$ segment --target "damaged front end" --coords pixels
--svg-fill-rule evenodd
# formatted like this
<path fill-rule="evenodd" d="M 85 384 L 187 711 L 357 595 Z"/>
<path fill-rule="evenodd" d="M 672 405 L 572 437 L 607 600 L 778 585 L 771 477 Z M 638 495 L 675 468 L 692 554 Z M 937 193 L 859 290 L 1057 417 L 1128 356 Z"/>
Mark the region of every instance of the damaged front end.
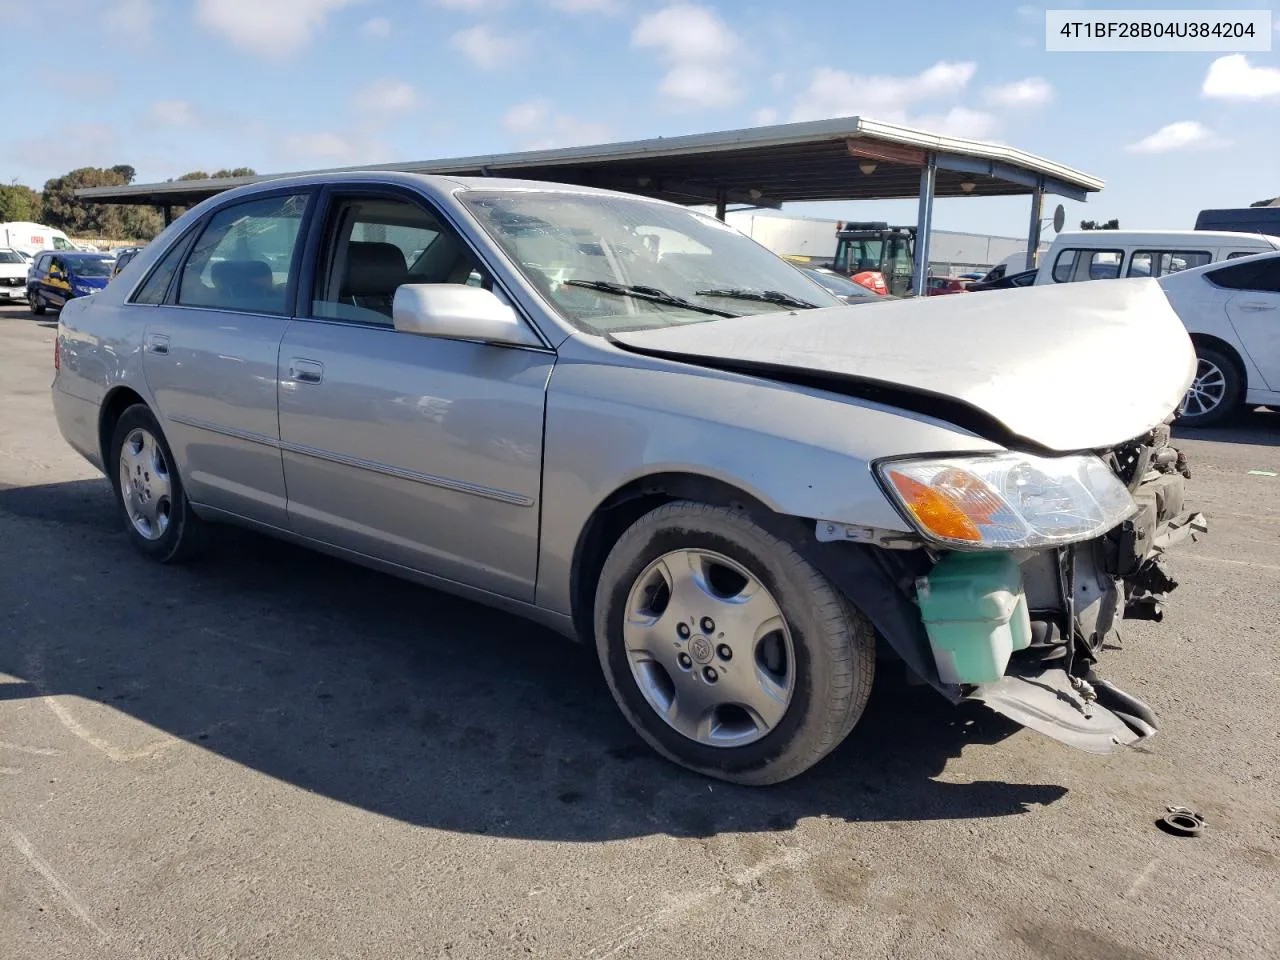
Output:
<path fill-rule="evenodd" d="M 1202 515 L 1185 508 L 1184 485 L 1190 474 L 1185 456 L 1171 446 L 1167 423 L 1140 438 L 1098 455 L 1125 487 L 1138 508 L 1101 536 L 1044 549 L 977 550 L 945 549 L 872 536 L 861 529 L 818 524 L 822 564 L 868 614 L 886 641 L 914 672 L 953 701 L 975 699 L 1022 724 L 1075 747 L 1094 753 L 1106 753 L 1154 734 L 1158 722 L 1148 706 L 1100 677 L 1095 669 L 1103 647 L 1118 645 L 1120 619 L 1160 620 L 1167 595 L 1178 585 L 1163 564 L 1167 548 L 1208 528 Z M 865 543 L 858 560 L 851 560 L 849 539 Z M 882 588 L 868 591 L 873 567 Z M 843 540 L 844 553 L 829 548 Z"/>

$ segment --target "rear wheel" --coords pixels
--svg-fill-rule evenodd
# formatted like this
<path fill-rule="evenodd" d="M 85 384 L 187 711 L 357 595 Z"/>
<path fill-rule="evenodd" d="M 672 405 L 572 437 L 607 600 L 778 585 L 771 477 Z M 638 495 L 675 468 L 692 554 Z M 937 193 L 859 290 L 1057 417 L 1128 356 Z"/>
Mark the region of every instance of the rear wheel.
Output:
<path fill-rule="evenodd" d="M 1210 426 L 1222 423 L 1238 413 L 1244 398 L 1244 382 L 1234 361 L 1222 351 L 1209 346 L 1197 345 L 1197 367 L 1195 377 L 1185 396 L 1179 422 L 1189 427 Z"/>
<path fill-rule="evenodd" d="M 114 429 L 107 466 L 131 543 L 146 556 L 164 563 L 182 561 L 197 553 L 203 539 L 203 523 L 190 509 L 171 451 L 153 414 L 145 405 L 135 404 L 124 411 Z"/>
<path fill-rule="evenodd" d="M 46 306 L 38 291 L 34 289 L 29 291 L 29 304 L 31 312 L 35 315 L 40 316 L 45 314 L 46 310 Z"/>
<path fill-rule="evenodd" d="M 874 631 L 831 584 L 787 543 L 764 530 L 741 511 L 684 501 L 664 505 L 641 518 L 622 535 L 605 562 L 597 589 L 595 626 L 598 654 L 614 698 L 638 734 L 668 759 L 707 775 L 745 785 L 784 782 L 812 766 L 839 744 L 857 722 L 869 695 L 874 669 Z"/>

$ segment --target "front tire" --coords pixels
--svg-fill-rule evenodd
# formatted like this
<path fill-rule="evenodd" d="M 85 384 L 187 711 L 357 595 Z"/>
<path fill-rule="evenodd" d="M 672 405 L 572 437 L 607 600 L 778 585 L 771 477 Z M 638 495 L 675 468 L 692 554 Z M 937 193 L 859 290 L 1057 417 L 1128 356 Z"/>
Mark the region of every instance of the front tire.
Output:
<path fill-rule="evenodd" d="M 822 575 L 787 542 L 769 533 L 742 511 L 679 500 L 648 512 L 622 535 L 606 559 L 596 590 L 595 629 L 598 655 L 614 699 L 639 735 L 662 755 L 689 769 L 730 782 L 755 785 L 778 783 L 794 777 L 822 759 L 849 734 L 864 709 L 874 675 L 875 637 L 873 628 Z"/>
<path fill-rule="evenodd" d="M 191 510 L 171 451 L 155 417 L 146 405 L 135 404 L 124 411 L 114 427 L 106 465 L 130 541 L 141 553 L 161 563 L 181 562 L 197 554 L 204 538 L 204 524 Z"/>
<path fill-rule="evenodd" d="M 1177 420 L 1185 427 L 1206 427 L 1224 423 L 1238 413 L 1244 401 L 1245 384 L 1233 359 L 1221 351 L 1209 346 L 1196 345 L 1197 367 L 1195 378 L 1184 399 L 1183 408 Z"/>

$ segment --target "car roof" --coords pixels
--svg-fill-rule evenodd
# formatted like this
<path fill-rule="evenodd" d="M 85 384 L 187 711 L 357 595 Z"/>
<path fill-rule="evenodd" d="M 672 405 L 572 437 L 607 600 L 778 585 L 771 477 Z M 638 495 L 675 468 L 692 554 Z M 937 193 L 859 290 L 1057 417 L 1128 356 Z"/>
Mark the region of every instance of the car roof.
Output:
<path fill-rule="evenodd" d="M 1148 230 L 1138 231 L 1116 230 L 1090 230 L 1086 231 L 1064 231 L 1055 237 L 1053 246 L 1067 243 L 1098 246 L 1130 245 L 1144 243 L 1164 243 L 1177 242 L 1184 245 L 1197 240 L 1200 245 L 1211 244 L 1222 246 L 1255 246 L 1262 245 L 1280 249 L 1280 238 L 1258 233 L 1218 231 L 1172 230 Z"/>
<path fill-rule="evenodd" d="M 1227 260 L 1222 260 L 1183 270 L 1157 278 L 1157 281 L 1163 285 L 1168 281 L 1178 284 L 1190 282 L 1194 282 L 1194 278 L 1203 276 L 1214 271 L 1249 263 L 1276 259 L 1280 259 L 1280 250 L 1274 250 L 1241 257 L 1237 257 Z"/>
<path fill-rule="evenodd" d="M 331 172 L 282 177 L 253 183 L 231 189 L 201 202 L 197 208 L 209 209 L 233 198 L 243 198 L 284 189 L 319 186 L 330 184 L 396 184 L 441 195 L 467 190 L 555 193 L 625 197 L 638 201 L 671 206 L 668 201 L 617 191 L 587 186 L 511 178 L 448 176 L 379 170 Z"/>

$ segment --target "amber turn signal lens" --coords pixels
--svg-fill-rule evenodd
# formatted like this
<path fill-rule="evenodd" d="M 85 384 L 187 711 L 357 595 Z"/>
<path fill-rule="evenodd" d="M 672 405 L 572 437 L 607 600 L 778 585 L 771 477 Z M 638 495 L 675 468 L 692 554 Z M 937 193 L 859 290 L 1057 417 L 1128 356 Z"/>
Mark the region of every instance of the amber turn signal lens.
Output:
<path fill-rule="evenodd" d="M 953 498 L 946 493 L 920 482 L 897 471 L 889 470 L 887 475 L 903 502 L 924 530 L 938 537 L 953 540 L 979 542 L 983 536 L 976 525 Z"/>

